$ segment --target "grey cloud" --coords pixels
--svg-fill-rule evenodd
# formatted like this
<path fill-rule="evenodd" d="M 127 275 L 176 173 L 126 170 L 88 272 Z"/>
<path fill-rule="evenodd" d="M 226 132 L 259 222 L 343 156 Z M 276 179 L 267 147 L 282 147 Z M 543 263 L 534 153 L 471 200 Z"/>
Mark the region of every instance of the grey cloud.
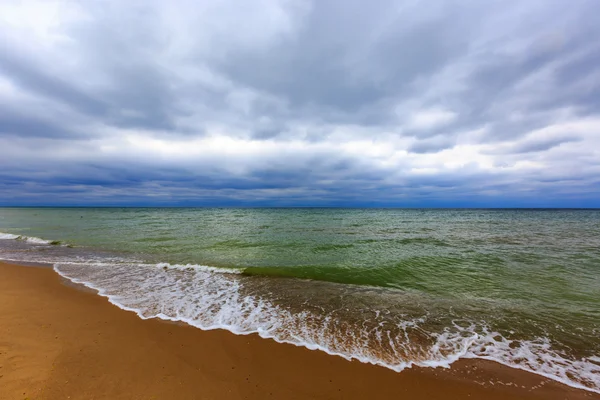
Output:
<path fill-rule="evenodd" d="M 10 189 L 12 198 L 55 191 L 89 193 L 89 198 L 114 198 L 131 189 L 128 199 L 155 193 L 187 202 L 199 198 L 251 200 L 253 196 L 279 203 L 320 199 L 323 203 L 348 201 L 381 203 L 428 196 L 436 201 L 484 198 L 481 189 L 513 193 L 516 199 L 527 188 L 546 194 L 554 183 L 568 181 L 599 193 L 590 176 L 573 180 L 557 171 L 567 164 L 563 147 L 574 148 L 577 156 L 569 168 L 582 174 L 598 169 L 598 162 L 588 148 L 594 141 L 592 135 L 569 132 L 528 140 L 529 132 L 569 120 L 600 118 L 600 48 L 592 42 L 600 33 L 595 20 L 600 8 L 596 2 L 577 0 L 566 9 L 563 1 L 422 3 L 386 1 L 366 6 L 362 1 L 265 4 L 264 15 L 269 15 L 270 5 L 285 15 L 282 22 L 264 20 L 245 14 L 235 2 L 206 10 L 190 9 L 186 21 L 164 19 L 171 9 L 159 2 L 129 3 L 80 3 L 90 17 L 57 27 L 70 45 L 39 54 L 24 36 L 19 43 L 8 43 L 0 54 L 0 77 L 28 96 L 15 96 L 0 85 L 0 139 L 10 136 L 11 153 L 0 159 L 0 185 Z M 179 140 L 215 136 L 254 139 L 264 144 L 296 141 L 305 145 L 324 144 L 327 150 L 290 150 L 262 159 L 247 160 L 243 149 L 233 149 L 229 158 L 215 159 L 208 151 L 192 161 L 167 152 L 117 151 L 125 143 L 108 139 L 130 135 L 149 140 Z M 489 169 L 465 159 L 465 168 L 449 167 L 447 160 L 431 158 L 444 149 L 452 150 L 456 144 L 487 145 L 491 150 L 480 156 L 506 156 L 502 166 L 496 158 L 488 162 Z M 352 141 L 387 141 L 399 153 L 406 150 L 410 156 L 386 159 L 376 151 L 344 153 L 343 144 Z M 413 114 L 429 109 L 445 110 L 457 117 L 425 128 L 409 125 Z M 534 158 L 549 165 L 540 177 L 514 167 L 518 162 Z M 420 168 L 439 171 L 432 175 L 413 174 L 411 163 Z M 465 132 L 486 127 L 484 133 L 465 137 Z M 25 97 L 39 101 L 33 108 Z M 227 26 L 224 21 L 234 21 L 241 26 Z M 277 30 L 267 25 L 281 23 Z"/>
<path fill-rule="evenodd" d="M 562 137 L 560 138 L 553 138 L 533 140 L 529 140 L 518 143 L 505 151 L 506 153 L 519 154 L 538 152 L 546 151 L 561 145 L 561 144 L 580 141 L 580 138 L 576 137 Z"/>
<path fill-rule="evenodd" d="M 405 97 L 413 94 L 411 85 L 418 77 L 427 75 L 442 67 L 466 49 L 468 28 L 456 18 L 461 11 L 448 5 L 442 12 L 427 16 L 428 11 L 422 10 L 424 18 L 415 18 L 414 10 L 400 11 L 395 9 L 396 2 L 388 2 L 366 9 L 361 1 L 344 2 L 315 2 L 313 10 L 307 17 L 298 33 L 293 38 L 281 41 L 267 51 L 256 52 L 242 51 L 217 62 L 218 68 L 224 70 L 233 81 L 269 92 L 286 99 L 296 108 L 317 106 L 333 112 L 339 111 L 348 115 L 369 107 L 388 97 Z"/>
<path fill-rule="evenodd" d="M 46 73 L 42 70 L 43 66 L 38 64 L 34 61 L 21 56 L 13 49 L 5 49 L 6 51 L 0 52 L 0 70 L 10 77 L 15 82 L 26 89 L 68 104 L 74 108 L 92 114 L 101 115 L 105 112 L 106 107 L 102 102 L 78 89 L 74 87 L 67 81 L 69 76 L 59 77 L 53 76 Z"/>
<path fill-rule="evenodd" d="M 408 148 L 408 151 L 415 153 L 434 153 L 454 146 L 455 142 L 451 137 L 447 136 L 438 136 L 431 139 L 423 140 L 418 140 Z"/>
<path fill-rule="evenodd" d="M 31 116 L 21 116 L 10 113 L 3 113 L 0 109 L 0 136 L 5 135 L 14 135 L 25 136 L 33 138 L 38 137 L 51 137 L 62 138 L 71 134 L 75 135 L 70 128 L 71 127 L 61 125 L 54 122 L 41 120 Z"/>

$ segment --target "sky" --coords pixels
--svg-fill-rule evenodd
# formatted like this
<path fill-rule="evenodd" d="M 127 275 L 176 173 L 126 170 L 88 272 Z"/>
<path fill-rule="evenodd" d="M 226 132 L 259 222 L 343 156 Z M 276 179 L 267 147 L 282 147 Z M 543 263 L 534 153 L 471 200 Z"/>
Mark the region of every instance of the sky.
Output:
<path fill-rule="evenodd" d="M 0 205 L 287 206 L 428 207 L 600 207 L 600 2 L 596 0 L 537 0 L 391 1 L 337 0 L 173 1 L 153 0 L 55 1 L 3 0 L 0 4 Z"/>

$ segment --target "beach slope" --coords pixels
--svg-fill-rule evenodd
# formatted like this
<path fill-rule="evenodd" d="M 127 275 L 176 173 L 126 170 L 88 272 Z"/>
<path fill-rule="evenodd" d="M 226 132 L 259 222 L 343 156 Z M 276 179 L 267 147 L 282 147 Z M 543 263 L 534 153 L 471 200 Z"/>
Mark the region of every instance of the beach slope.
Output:
<path fill-rule="evenodd" d="M 600 397 L 593 393 L 571 388 L 539 376 L 482 360 L 460 360 L 450 369 L 429 369 L 413 368 L 399 373 L 380 367 L 349 361 L 320 352 L 262 339 L 255 335 L 237 336 L 225 331 L 204 331 L 184 325 L 155 320 L 142 320 L 133 313 L 121 310 L 93 292 L 69 285 L 50 268 L 18 266 L 0 263 L 0 399 L 292 399 L 363 399 L 367 398 L 424 399 L 591 399 Z"/>

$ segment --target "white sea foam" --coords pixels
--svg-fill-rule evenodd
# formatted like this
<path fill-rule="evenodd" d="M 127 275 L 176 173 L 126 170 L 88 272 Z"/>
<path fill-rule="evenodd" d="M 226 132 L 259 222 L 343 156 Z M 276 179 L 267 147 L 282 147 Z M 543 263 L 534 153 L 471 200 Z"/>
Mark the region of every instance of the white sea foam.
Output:
<path fill-rule="evenodd" d="M 533 340 L 523 340 L 515 341 L 507 339 L 497 332 L 491 331 L 484 327 L 466 347 L 456 353 L 457 358 L 477 358 L 495 361 L 507 366 L 535 373 L 579 389 L 589 390 L 600 393 L 600 366 L 591 361 L 599 357 L 593 356 L 587 359 L 575 360 L 568 359 L 554 350 L 548 338 L 537 338 Z M 471 333 L 475 327 L 463 328 L 456 326 L 454 332 L 441 335 L 442 343 L 452 343 L 456 341 L 456 337 L 466 332 Z"/>
<path fill-rule="evenodd" d="M 242 335 L 255 333 L 263 337 L 359 361 L 383 366 L 399 372 L 413 365 L 425 367 L 447 367 L 460 358 L 482 358 L 538 374 L 574 387 L 600 393 L 600 366 L 598 357 L 576 360 L 567 359 L 552 348 L 550 341 L 545 338 L 514 342 L 478 324 L 448 326 L 441 332 L 429 332 L 433 340 L 431 347 L 409 342 L 410 329 L 423 329 L 425 317 L 397 321 L 395 333 L 383 327 L 364 329 L 359 326 L 348 327 L 331 315 L 319 315 L 309 311 L 293 311 L 270 301 L 257 293 L 248 292 L 241 280 L 230 270 L 197 265 L 174 265 L 162 263 L 153 268 L 137 263 L 114 265 L 108 270 L 103 263 L 63 264 L 54 265 L 56 272 L 72 281 L 97 290 L 113 304 L 125 310 L 133 311 L 142 319 L 155 318 L 186 323 L 204 330 L 223 329 Z M 379 344 L 380 349 L 374 348 L 373 343 Z"/>
<path fill-rule="evenodd" d="M 5 233 L 0 232 L 0 240 L 21 240 L 34 244 L 51 244 L 52 242 L 53 241 L 42 239 L 42 238 L 26 236 L 24 235 L 20 235 Z"/>
<path fill-rule="evenodd" d="M 0 240 L 13 240 L 18 238 L 20 236 L 13 234 L 0 232 Z"/>
<path fill-rule="evenodd" d="M 239 274 L 243 273 L 243 269 L 235 268 L 222 268 L 210 266 L 194 264 L 178 264 L 162 263 L 158 263 L 155 267 L 163 269 L 188 270 L 222 273 Z"/>
<path fill-rule="evenodd" d="M 37 244 L 50 244 L 53 242 L 51 241 L 42 239 L 37 237 L 22 236 L 17 240 L 24 240 L 30 243 Z"/>

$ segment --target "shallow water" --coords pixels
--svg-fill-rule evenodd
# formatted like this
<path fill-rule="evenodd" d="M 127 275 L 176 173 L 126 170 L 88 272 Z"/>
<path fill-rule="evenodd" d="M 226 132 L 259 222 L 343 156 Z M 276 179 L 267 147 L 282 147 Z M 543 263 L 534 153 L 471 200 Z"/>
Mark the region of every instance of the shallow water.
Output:
<path fill-rule="evenodd" d="M 0 208 L 0 259 L 53 263 L 58 274 L 98 289 L 116 305 L 136 312 L 143 318 L 157 317 L 183 321 L 203 329 L 224 328 L 240 334 L 255 332 L 267 337 L 401 370 L 409 365 L 446 366 L 461 357 L 481 357 L 540 374 L 574 386 L 600 392 L 600 210 L 408 210 L 302 209 L 30 209 Z"/>

